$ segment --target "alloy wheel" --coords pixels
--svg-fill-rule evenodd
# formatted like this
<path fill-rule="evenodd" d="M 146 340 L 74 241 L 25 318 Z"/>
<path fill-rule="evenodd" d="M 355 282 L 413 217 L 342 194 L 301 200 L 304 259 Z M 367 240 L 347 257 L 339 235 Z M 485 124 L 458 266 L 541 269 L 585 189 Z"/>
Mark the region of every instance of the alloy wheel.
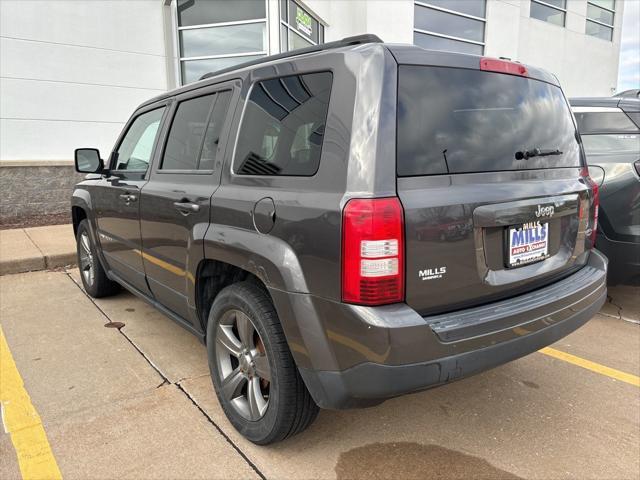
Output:
<path fill-rule="evenodd" d="M 94 263 L 94 258 L 90 246 L 90 242 L 87 231 L 83 231 L 80 237 L 80 270 L 87 285 L 93 285 L 95 272 Z"/>
<path fill-rule="evenodd" d="M 253 422 L 263 417 L 268 407 L 271 382 L 271 371 L 264 344 L 257 330 L 249 317 L 240 310 L 232 309 L 224 314 L 217 326 L 216 337 L 216 356 L 217 368 L 221 386 L 222 395 L 241 416 Z"/>

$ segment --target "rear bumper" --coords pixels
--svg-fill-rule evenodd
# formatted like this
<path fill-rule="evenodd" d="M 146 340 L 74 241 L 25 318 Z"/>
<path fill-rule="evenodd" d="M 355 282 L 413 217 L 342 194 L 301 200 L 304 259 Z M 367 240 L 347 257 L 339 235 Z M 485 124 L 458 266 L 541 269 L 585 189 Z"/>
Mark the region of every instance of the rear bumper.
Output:
<path fill-rule="evenodd" d="M 596 243 L 598 249 L 609 259 L 608 280 L 608 285 L 614 285 L 627 282 L 637 276 L 640 276 L 640 243 L 618 241 L 610 239 L 602 232 L 598 232 Z"/>
<path fill-rule="evenodd" d="M 533 292 L 491 304 L 435 317 L 423 318 L 405 304 L 376 307 L 363 307 L 344 304 L 308 295 L 271 291 L 292 351 L 307 387 L 317 404 L 324 408 L 338 409 L 374 405 L 395 396 L 436 386 L 480 372 L 531 353 L 564 337 L 588 321 L 601 307 L 606 299 L 606 258 L 594 249 L 590 255 L 587 265 L 570 277 Z"/>

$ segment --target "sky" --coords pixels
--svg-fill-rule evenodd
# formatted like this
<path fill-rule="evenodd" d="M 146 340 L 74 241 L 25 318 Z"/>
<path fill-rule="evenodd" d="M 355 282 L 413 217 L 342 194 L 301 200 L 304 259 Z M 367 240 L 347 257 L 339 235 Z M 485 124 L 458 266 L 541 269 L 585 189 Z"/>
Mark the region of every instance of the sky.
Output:
<path fill-rule="evenodd" d="M 618 92 L 630 89 L 636 89 L 640 88 L 640 0 L 624 0 L 624 6 L 619 71 L 618 82 Z"/>

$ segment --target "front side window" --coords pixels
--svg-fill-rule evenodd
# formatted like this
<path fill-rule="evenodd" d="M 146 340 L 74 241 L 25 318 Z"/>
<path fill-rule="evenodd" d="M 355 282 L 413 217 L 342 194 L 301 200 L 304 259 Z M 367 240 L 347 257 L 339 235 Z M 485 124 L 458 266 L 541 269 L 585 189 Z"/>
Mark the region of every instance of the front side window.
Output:
<path fill-rule="evenodd" d="M 140 115 L 133 121 L 115 153 L 114 164 L 114 170 L 142 171 L 146 171 L 150 162 L 159 126 L 165 109 L 164 107 L 147 112 Z"/>
<path fill-rule="evenodd" d="M 560 26 L 565 26 L 566 8 L 566 0 L 531 0 L 530 13 L 530 17 Z"/>
<path fill-rule="evenodd" d="M 259 82 L 253 86 L 245 110 L 236 148 L 234 167 L 235 174 L 246 175 L 311 176 L 315 174 L 319 164 L 332 84 L 332 74 L 327 72 L 288 76 Z"/>
<path fill-rule="evenodd" d="M 480 0 L 471 1 L 465 0 L 425 0 L 414 3 L 414 44 L 429 49 L 482 55 L 484 48 L 486 0 Z"/>
<path fill-rule="evenodd" d="M 245 0 L 231 2 L 227 0 L 177 0 L 177 8 L 181 79 L 183 84 L 196 81 L 205 74 L 259 58 L 267 54 L 268 49 L 266 0 Z"/>
<path fill-rule="evenodd" d="M 572 117 L 560 88 L 542 81 L 518 76 L 470 69 L 400 65 L 398 81 L 397 171 L 399 176 L 409 176 L 568 167 L 580 165 L 580 150 Z M 538 149 L 546 155 L 522 155 Z"/>

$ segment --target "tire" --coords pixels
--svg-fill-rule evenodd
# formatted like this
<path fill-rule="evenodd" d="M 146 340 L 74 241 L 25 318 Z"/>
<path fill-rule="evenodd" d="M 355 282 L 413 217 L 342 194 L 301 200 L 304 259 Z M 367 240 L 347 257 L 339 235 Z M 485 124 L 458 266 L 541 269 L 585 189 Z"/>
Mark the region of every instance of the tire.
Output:
<path fill-rule="evenodd" d="M 215 391 L 227 418 L 242 435 L 254 443 L 264 445 L 280 441 L 304 430 L 316 419 L 319 410 L 308 391 L 298 371 L 290 351 L 277 314 L 267 292 L 256 283 L 240 282 L 224 288 L 218 295 L 212 305 L 208 319 L 206 341 L 211 375 Z"/>
<path fill-rule="evenodd" d="M 108 278 L 99 259 L 96 254 L 96 248 L 91 238 L 87 219 L 81 221 L 78 227 L 76 236 L 77 250 L 77 260 L 80 271 L 80 276 L 85 290 L 92 298 L 99 298 L 113 295 L 119 291 L 119 285 Z"/>

